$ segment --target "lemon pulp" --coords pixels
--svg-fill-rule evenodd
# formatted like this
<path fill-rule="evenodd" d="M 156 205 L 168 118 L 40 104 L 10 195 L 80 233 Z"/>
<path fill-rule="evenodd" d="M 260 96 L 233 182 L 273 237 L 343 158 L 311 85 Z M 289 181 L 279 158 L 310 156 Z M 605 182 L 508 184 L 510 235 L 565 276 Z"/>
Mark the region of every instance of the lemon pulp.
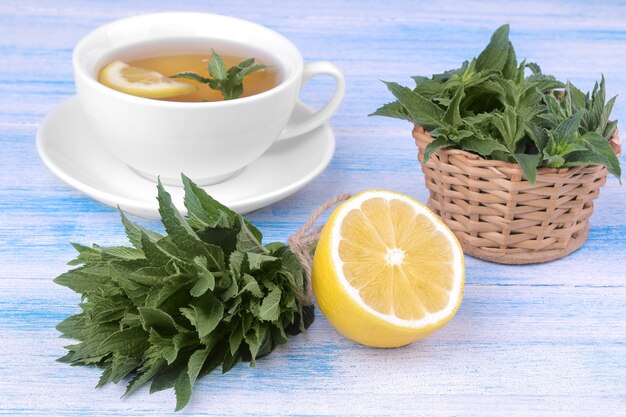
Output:
<path fill-rule="evenodd" d="M 391 347 L 409 343 L 432 332 L 445 324 L 455 313 L 461 301 L 464 281 L 464 267 L 462 250 L 453 234 L 438 217 L 420 203 L 404 195 L 387 191 L 369 191 L 354 197 L 336 209 L 323 229 L 314 258 L 313 285 L 319 307 L 339 332 L 350 338 L 366 345 Z"/>

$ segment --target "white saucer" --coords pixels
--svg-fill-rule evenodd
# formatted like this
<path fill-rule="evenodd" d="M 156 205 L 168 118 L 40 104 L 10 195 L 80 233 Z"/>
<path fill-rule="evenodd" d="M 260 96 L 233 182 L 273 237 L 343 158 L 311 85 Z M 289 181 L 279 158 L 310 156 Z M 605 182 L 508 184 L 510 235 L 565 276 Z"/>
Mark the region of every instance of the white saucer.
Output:
<path fill-rule="evenodd" d="M 52 110 L 43 121 L 37 133 L 37 146 L 40 157 L 52 172 L 69 185 L 101 202 L 114 207 L 118 206 L 126 212 L 149 218 L 159 218 L 156 196 L 156 184 L 140 176 L 103 148 L 94 136 L 81 108 L 77 97 L 73 96 Z M 203 187 L 211 196 L 239 213 L 244 214 L 281 200 L 298 191 L 320 174 L 330 162 L 335 148 L 335 138 L 330 126 L 326 124 L 300 137 L 274 144 L 267 152 L 236 176 L 221 183 Z M 166 186 L 179 210 L 186 213 L 183 203 L 183 189 L 178 187 Z M 311 109 L 299 102 L 291 116 L 291 120 L 298 120 L 312 113 Z"/>

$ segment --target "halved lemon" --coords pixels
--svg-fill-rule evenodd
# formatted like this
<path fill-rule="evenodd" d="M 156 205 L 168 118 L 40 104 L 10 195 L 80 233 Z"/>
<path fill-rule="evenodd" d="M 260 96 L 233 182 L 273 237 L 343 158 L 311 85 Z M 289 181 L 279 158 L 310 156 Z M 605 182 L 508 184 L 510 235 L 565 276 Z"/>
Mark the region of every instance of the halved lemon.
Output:
<path fill-rule="evenodd" d="M 388 191 L 367 191 L 353 197 L 335 209 L 323 229 L 314 255 L 312 283 L 318 306 L 333 326 L 345 337 L 368 346 L 381 347 L 395 347 L 408 344 L 431 333 L 446 324 L 455 314 L 461 303 L 465 276 L 463 252 L 455 236 L 440 218 L 419 202 L 405 195 Z"/>
<path fill-rule="evenodd" d="M 102 69 L 99 75 L 99 81 L 103 84 L 115 90 L 136 96 L 155 99 L 173 97 L 188 94 L 196 91 L 197 87 L 193 84 L 177 81 L 166 76 L 156 71 L 138 67 L 131 66 L 117 59 Z"/>

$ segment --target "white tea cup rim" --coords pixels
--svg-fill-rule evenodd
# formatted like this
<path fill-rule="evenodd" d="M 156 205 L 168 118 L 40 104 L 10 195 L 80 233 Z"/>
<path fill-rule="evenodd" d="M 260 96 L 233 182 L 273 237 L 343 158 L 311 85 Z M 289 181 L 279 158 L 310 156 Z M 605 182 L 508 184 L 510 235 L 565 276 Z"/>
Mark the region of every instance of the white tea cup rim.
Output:
<path fill-rule="evenodd" d="M 149 106 L 176 108 L 190 107 L 195 108 L 228 107 L 256 101 L 268 96 L 281 93 L 294 79 L 299 77 L 303 66 L 303 60 L 299 51 L 291 41 L 276 31 L 256 23 L 250 21 L 229 16 L 210 13 L 192 12 L 164 12 L 160 13 L 146 14 L 119 19 L 100 26 L 82 38 L 73 50 L 72 58 L 73 68 L 77 77 L 81 77 L 84 81 L 101 94 Z M 184 20 L 201 18 L 208 19 L 220 19 L 233 24 L 244 25 L 251 29 L 267 33 L 281 42 L 288 48 L 293 55 L 292 61 L 296 66 L 285 74 L 277 85 L 266 91 L 253 95 L 230 100 L 226 100 L 202 102 L 180 102 L 151 99 L 132 95 L 115 90 L 100 83 L 97 79 L 97 70 L 95 74 L 88 72 L 83 55 L 88 52 L 91 43 L 107 34 L 111 29 L 134 24 L 138 22 L 161 21 L 168 19 Z M 128 43 L 122 47 L 112 48 L 107 53 L 129 46 L 142 43 L 142 41 Z M 271 56 L 278 58 L 269 47 L 262 50 Z M 208 36 L 195 36 L 199 39 L 210 37 Z M 195 38 L 192 34 L 185 38 Z"/>

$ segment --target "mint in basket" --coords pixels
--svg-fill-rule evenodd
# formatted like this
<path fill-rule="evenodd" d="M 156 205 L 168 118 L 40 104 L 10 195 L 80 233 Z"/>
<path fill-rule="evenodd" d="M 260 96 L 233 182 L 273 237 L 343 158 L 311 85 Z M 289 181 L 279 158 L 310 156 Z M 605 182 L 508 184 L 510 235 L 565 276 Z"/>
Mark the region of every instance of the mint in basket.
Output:
<path fill-rule="evenodd" d="M 458 68 L 428 77 L 414 76 L 415 85 L 412 89 L 393 82 L 385 83 L 397 100 L 383 106 L 371 114 L 408 120 L 427 130 L 434 139 L 426 148 L 422 162 L 426 163 L 433 153 L 442 148 L 455 148 L 477 154 L 484 158 L 509 162 L 518 164 L 529 181 L 535 183 L 537 169 L 542 167 L 563 168 L 594 164 L 603 165 L 616 177 L 621 177 L 620 163 L 609 142 L 616 131 L 618 121 L 609 119 L 616 97 L 607 101 L 604 76 L 591 93 L 584 93 L 570 82 L 564 83 L 542 72 L 538 64 L 518 60 L 509 36 L 509 25 L 503 25 L 494 32 L 490 42 L 477 58 L 465 62 Z"/>

